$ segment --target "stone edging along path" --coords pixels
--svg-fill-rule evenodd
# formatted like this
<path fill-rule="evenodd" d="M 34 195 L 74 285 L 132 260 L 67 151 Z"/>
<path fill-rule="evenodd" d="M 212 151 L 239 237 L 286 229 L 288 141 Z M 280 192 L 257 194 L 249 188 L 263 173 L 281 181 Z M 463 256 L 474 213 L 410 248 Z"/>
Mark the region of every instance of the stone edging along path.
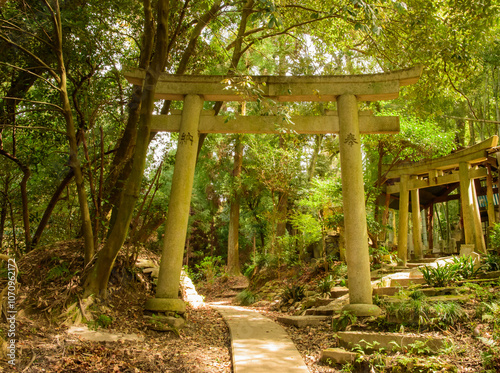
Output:
<path fill-rule="evenodd" d="M 242 307 L 232 306 L 219 303 L 210 303 L 211 306 L 221 314 L 230 329 L 232 362 L 234 373 L 267 373 L 271 372 L 282 373 L 309 373 L 308 369 L 296 347 L 284 329 L 279 325 L 256 311 L 246 309 Z"/>

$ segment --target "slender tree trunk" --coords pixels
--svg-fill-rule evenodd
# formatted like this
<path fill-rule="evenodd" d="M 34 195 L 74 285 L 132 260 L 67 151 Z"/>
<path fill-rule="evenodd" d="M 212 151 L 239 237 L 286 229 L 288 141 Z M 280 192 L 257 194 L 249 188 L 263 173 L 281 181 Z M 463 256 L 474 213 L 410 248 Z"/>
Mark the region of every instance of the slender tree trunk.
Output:
<path fill-rule="evenodd" d="M 31 175 L 29 167 L 23 163 L 23 162 L 13 155 L 1 149 L 0 150 L 0 154 L 4 156 L 8 159 L 14 162 L 19 168 L 23 174 L 23 177 L 20 183 L 21 196 L 22 208 L 22 214 L 24 231 L 24 235 L 25 243 L 27 252 L 31 246 L 31 235 L 30 231 L 29 210 L 29 202 L 27 190 L 27 183 Z"/>
<path fill-rule="evenodd" d="M 229 227 L 228 248 L 227 271 L 229 276 L 237 276 L 241 275 L 239 259 L 239 227 L 240 205 L 240 192 L 236 189 L 234 196 L 234 200 L 231 201 L 230 206 L 230 216 Z M 233 177 L 234 183 L 238 186 L 242 168 L 243 150 L 243 145 L 241 141 L 241 135 L 236 135 L 236 139 L 234 159 Z"/>
<path fill-rule="evenodd" d="M 70 183 L 74 176 L 74 172 L 72 168 L 66 175 L 65 178 L 61 181 L 58 187 L 52 196 L 51 200 L 49 202 L 39 223 L 36 231 L 31 241 L 31 246 L 30 250 L 34 249 L 39 243 L 42 235 L 47 225 L 51 215 L 64 190 Z"/>
<path fill-rule="evenodd" d="M 135 204 L 139 196 L 150 136 L 151 119 L 154 105 L 156 86 L 160 73 L 164 70 L 166 57 L 169 4 L 169 0 L 159 0 L 157 4 L 157 17 L 158 15 L 155 52 L 151 64 L 147 70 L 143 86 L 137 141 L 134 152 L 130 176 L 127 181 L 117 215 L 117 219 L 110 232 L 104 247 L 99 253 L 95 264 L 86 278 L 84 286 L 84 296 L 95 294 L 106 297 L 107 286 L 112 268 L 117 255 L 125 240 L 127 235 Z M 144 0 L 145 12 L 151 14 L 151 5 L 149 0 Z M 144 34 L 145 43 L 152 42 L 152 34 Z"/>
<path fill-rule="evenodd" d="M 85 265 L 90 262 L 94 254 L 94 243 L 92 227 L 83 174 L 78 156 L 78 146 L 77 135 L 68 93 L 67 88 L 67 75 L 63 53 L 63 35 L 60 10 L 58 0 L 55 4 L 55 9 L 49 8 L 53 13 L 53 18 L 55 33 L 55 51 L 60 74 L 58 79 L 60 96 L 62 105 L 63 115 L 66 125 L 66 133 L 69 144 L 69 160 L 70 166 L 73 170 L 77 189 L 80 211 L 83 236 L 84 236 L 84 255 Z"/>
<path fill-rule="evenodd" d="M 323 135 L 319 134 L 320 135 L 315 135 L 315 145 L 308 170 L 308 177 L 309 183 L 311 182 L 314 177 L 317 160 L 319 153 L 321 149 L 321 144 L 323 139 Z"/>

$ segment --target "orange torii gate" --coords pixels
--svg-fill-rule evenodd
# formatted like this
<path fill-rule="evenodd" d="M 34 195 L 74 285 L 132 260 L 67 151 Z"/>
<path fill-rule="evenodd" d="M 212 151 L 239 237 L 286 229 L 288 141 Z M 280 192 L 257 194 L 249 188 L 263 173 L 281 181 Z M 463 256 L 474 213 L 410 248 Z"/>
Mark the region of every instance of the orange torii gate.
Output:
<path fill-rule="evenodd" d="M 398 98 L 400 87 L 416 83 L 421 75 L 422 66 L 407 69 L 379 74 L 340 76 L 255 76 L 251 78 L 261 91 L 261 96 L 280 102 L 337 102 L 337 112 L 329 112 L 322 116 L 300 116 L 291 118 L 294 124 L 290 129 L 298 133 L 320 134 L 339 133 L 345 228 L 345 237 L 350 303 L 344 308 L 359 316 L 377 315 L 381 310 L 372 303 L 372 293 L 362 167 L 362 159 L 360 134 L 377 133 L 399 133 L 399 117 L 375 117 L 369 112 L 358 112 L 358 101 L 374 101 Z M 183 110 L 169 115 L 153 116 L 152 131 L 162 131 L 179 132 L 179 137 L 166 224 L 156 297 L 147 301 L 145 309 L 162 312 L 172 311 L 185 312 L 185 303 L 178 298 L 179 282 L 182 266 L 199 137 L 199 133 L 278 133 L 275 124 L 281 119 L 276 116 L 238 116 L 226 123 L 223 117 L 215 116 L 213 111 L 202 111 L 203 101 L 249 101 L 257 99 L 227 88 L 223 82 L 230 77 L 220 76 L 190 76 L 161 74 L 156 89 L 156 99 L 183 100 Z M 124 73 L 129 82 L 136 85 L 143 85 L 145 71 L 133 70 Z"/>

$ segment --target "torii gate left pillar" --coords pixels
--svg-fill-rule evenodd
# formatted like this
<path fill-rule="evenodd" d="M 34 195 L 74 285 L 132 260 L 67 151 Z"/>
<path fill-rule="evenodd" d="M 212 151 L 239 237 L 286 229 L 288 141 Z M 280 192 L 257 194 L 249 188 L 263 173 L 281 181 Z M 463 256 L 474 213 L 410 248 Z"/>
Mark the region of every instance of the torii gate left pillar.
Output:
<path fill-rule="evenodd" d="M 276 101 L 337 101 L 338 115 L 293 118 L 295 125 L 291 129 L 298 133 L 339 133 L 345 226 L 345 237 L 350 303 L 344 308 L 358 316 L 379 315 L 380 309 L 372 303 L 372 295 L 363 178 L 360 133 L 394 133 L 400 131 L 397 117 L 374 117 L 358 110 L 358 101 L 372 101 L 393 99 L 399 96 L 399 87 L 417 82 L 422 70 L 421 66 L 392 73 L 352 76 L 253 77 L 253 81 L 262 85 L 263 96 L 270 97 Z M 179 281 L 185 242 L 199 133 L 276 133 L 276 117 L 242 117 L 225 124 L 223 118 L 200 114 L 203 101 L 239 101 L 253 99 L 227 89 L 221 83 L 226 77 L 214 76 L 175 76 L 164 74 L 159 79 L 155 97 L 172 100 L 184 100 L 184 108 L 181 115 L 156 116 L 152 130 L 180 131 L 165 233 L 156 297 L 148 300 L 145 307 L 149 310 L 163 312 L 185 312 L 185 306 L 182 300 L 178 299 Z M 144 73 L 139 71 L 125 73 L 126 78 L 133 84 L 142 84 Z"/>

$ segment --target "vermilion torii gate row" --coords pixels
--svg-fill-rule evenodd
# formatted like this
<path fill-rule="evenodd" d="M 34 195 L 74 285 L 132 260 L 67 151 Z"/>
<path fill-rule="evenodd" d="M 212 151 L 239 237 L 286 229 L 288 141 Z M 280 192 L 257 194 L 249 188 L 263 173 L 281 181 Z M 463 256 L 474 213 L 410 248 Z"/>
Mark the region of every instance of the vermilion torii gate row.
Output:
<path fill-rule="evenodd" d="M 374 101 L 398 98 L 400 87 L 418 82 L 423 67 L 418 67 L 381 74 L 342 76 L 256 76 L 251 78 L 263 92 L 262 96 L 270 98 L 277 102 L 325 102 L 336 101 L 338 112 L 329 112 L 323 116 L 306 117 L 300 116 L 292 118 L 294 125 L 289 128 L 298 133 L 320 134 L 339 133 L 345 229 L 345 238 L 350 304 L 345 308 L 359 316 L 378 314 L 381 310 L 372 304 L 372 295 L 363 178 L 360 133 L 395 133 L 399 131 L 399 117 L 374 117 L 370 112 L 358 112 L 358 101 Z M 179 285 L 187 228 L 199 137 L 199 133 L 278 133 L 276 126 L 281 117 L 265 116 L 240 116 L 225 123 L 225 118 L 216 116 L 211 111 L 202 111 L 203 101 L 250 101 L 258 98 L 245 96 L 228 88 L 223 82 L 227 77 L 221 76 L 182 76 L 161 74 L 156 89 L 156 99 L 184 100 L 182 112 L 164 116 L 155 116 L 152 125 L 152 131 L 179 131 L 179 137 L 166 224 L 156 297 L 147 300 L 146 309 L 161 312 L 172 311 L 183 312 L 185 308 L 184 302 L 178 298 Z M 143 85 L 145 71 L 135 70 L 124 73 L 129 82 L 136 85 Z"/>

